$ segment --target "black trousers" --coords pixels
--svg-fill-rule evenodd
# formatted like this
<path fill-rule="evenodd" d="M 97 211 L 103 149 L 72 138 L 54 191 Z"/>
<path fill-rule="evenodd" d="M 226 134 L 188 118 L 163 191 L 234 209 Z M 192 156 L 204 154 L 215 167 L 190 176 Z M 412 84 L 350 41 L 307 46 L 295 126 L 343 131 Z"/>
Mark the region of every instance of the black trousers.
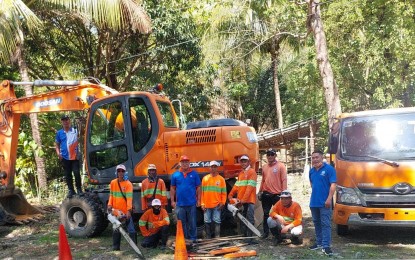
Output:
<path fill-rule="evenodd" d="M 74 192 L 74 187 L 73 182 L 72 171 L 75 179 L 75 184 L 78 191 L 79 192 L 83 191 L 82 190 L 82 186 L 80 172 L 80 165 L 79 160 L 68 160 L 62 159 L 62 165 L 64 169 L 65 177 L 67 185 L 68 188 L 70 192 Z"/>
<path fill-rule="evenodd" d="M 141 244 L 142 247 L 157 247 L 158 244 L 161 238 L 161 241 L 162 245 L 166 245 L 168 239 L 169 233 L 169 226 L 167 225 L 165 226 L 164 226 L 156 233 L 152 235 L 145 237 Z"/>
<path fill-rule="evenodd" d="M 272 194 L 268 193 L 267 195 L 263 194 L 261 198 L 262 198 L 261 203 L 262 201 L 262 206 L 264 214 L 263 221 L 264 234 L 268 235 L 269 233 L 269 228 L 267 222 L 269 215 L 270 209 L 271 211 L 272 206 L 280 200 L 280 195 L 278 194 Z"/>

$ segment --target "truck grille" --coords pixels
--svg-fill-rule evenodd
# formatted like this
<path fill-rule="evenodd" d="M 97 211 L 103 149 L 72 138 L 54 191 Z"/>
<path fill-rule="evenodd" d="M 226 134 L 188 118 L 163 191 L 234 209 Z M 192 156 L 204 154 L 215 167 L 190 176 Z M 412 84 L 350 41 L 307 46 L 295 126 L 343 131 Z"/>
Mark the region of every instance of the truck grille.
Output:
<path fill-rule="evenodd" d="M 415 208 L 415 194 L 412 193 L 404 195 L 399 195 L 395 194 L 391 191 L 389 192 L 377 192 L 363 193 L 361 198 L 363 202 L 365 202 L 367 207 L 380 208 Z"/>
<path fill-rule="evenodd" d="M 186 134 L 186 144 L 206 143 L 212 143 L 216 142 L 216 129 L 208 129 L 206 130 L 200 130 L 188 131 Z"/>

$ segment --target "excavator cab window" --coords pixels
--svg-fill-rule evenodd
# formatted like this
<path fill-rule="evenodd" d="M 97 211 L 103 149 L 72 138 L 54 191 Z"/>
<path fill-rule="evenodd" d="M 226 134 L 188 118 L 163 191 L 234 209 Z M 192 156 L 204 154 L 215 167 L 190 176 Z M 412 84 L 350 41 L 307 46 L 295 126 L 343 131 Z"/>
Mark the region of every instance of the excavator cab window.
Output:
<path fill-rule="evenodd" d="M 92 128 L 91 130 L 90 141 L 92 145 L 101 145 L 110 142 L 121 140 L 125 138 L 124 131 L 124 125 L 122 109 L 121 103 L 118 101 L 102 105 L 96 112 L 93 117 L 92 122 Z"/>
<path fill-rule="evenodd" d="M 147 143 L 151 135 L 152 128 L 151 127 L 151 120 L 149 112 L 142 98 L 129 98 L 129 107 L 131 122 L 133 142 L 134 151 L 137 152 L 141 150 Z"/>
<path fill-rule="evenodd" d="M 176 123 L 174 113 L 171 107 L 170 103 L 162 102 L 157 102 L 157 105 L 161 114 L 164 126 L 167 127 L 172 127 L 177 128 L 178 126 Z"/>

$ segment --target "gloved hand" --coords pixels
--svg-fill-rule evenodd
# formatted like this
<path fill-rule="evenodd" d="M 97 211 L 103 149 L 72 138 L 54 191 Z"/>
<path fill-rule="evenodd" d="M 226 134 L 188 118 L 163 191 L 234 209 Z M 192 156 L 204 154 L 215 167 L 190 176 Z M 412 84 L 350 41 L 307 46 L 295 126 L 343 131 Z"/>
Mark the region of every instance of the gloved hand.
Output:
<path fill-rule="evenodd" d="M 257 197 L 259 201 L 262 201 L 262 192 L 258 192 Z"/>
<path fill-rule="evenodd" d="M 107 213 L 110 214 L 112 213 L 112 206 L 108 206 L 107 209 Z"/>

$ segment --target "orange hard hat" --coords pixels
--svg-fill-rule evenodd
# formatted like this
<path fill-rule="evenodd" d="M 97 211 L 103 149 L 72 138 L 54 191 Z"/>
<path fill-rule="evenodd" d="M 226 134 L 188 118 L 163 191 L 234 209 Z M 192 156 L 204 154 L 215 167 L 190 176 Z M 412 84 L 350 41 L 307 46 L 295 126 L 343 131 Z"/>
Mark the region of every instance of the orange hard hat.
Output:
<path fill-rule="evenodd" d="M 180 161 L 190 161 L 189 157 L 187 155 L 183 155 L 180 157 Z"/>

